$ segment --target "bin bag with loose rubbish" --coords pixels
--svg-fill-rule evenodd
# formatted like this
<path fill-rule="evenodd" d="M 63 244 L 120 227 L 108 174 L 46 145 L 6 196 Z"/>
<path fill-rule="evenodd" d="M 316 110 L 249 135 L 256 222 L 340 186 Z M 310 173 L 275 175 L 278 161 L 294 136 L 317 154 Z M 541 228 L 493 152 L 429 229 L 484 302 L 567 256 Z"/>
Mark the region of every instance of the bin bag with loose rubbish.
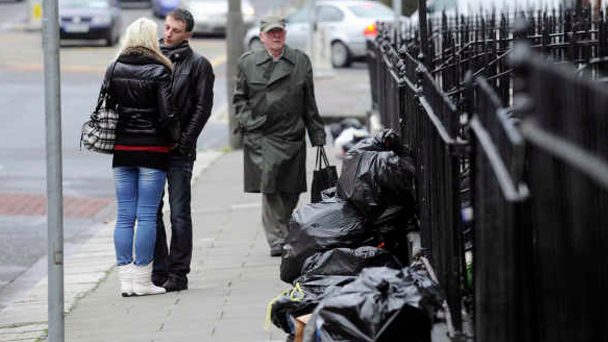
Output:
<path fill-rule="evenodd" d="M 368 227 L 366 219 L 348 202 L 339 200 L 335 201 L 312 203 L 304 205 L 293 212 L 289 227 L 289 232 L 284 245 L 280 268 L 280 280 L 290 283 L 301 274 L 301 266 L 307 258 L 317 252 L 340 247 L 356 248 L 365 245 L 373 245 L 378 243 L 373 231 Z"/>
<path fill-rule="evenodd" d="M 294 281 L 294 285 L 292 289 L 286 290 L 270 302 L 270 318 L 273 324 L 284 331 L 289 334 L 294 333 L 294 328 L 292 323 L 292 319 L 299 316 L 311 313 L 320 301 L 324 297 L 338 287 L 341 287 L 355 280 L 356 276 L 330 276 L 308 275 L 300 277 Z"/>
<path fill-rule="evenodd" d="M 419 264 L 399 270 L 384 267 L 364 269 L 357 280 L 333 292 L 330 296 L 326 296 L 316 307 L 304 330 L 304 342 L 329 341 L 380 341 L 429 342 L 433 316 L 444 300 L 439 286 L 430 279 L 423 266 Z"/>
<path fill-rule="evenodd" d="M 411 213 L 408 207 L 396 205 L 389 205 L 378 218 L 371 223 L 372 228 L 378 235 L 381 241 L 379 246 L 393 254 L 402 264 L 407 265 L 410 261 L 410 243 L 408 238 L 408 234 L 413 231 L 419 231 L 417 216 Z"/>
<path fill-rule="evenodd" d="M 338 179 L 338 196 L 353 203 L 368 217 L 374 218 L 381 214 L 388 205 L 394 204 L 408 207 L 411 213 L 415 213 L 415 201 L 413 195 L 414 164 L 412 158 L 408 156 L 398 141 L 398 135 L 391 130 L 385 130 L 375 137 L 362 140 L 350 150 L 343 161 L 341 173 Z"/>
<path fill-rule="evenodd" d="M 351 128 L 360 129 L 364 128 L 363 125 L 358 119 L 354 118 L 346 118 L 342 120 L 342 121 L 330 124 L 329 127 L 331 135 L 334 140 L 346 129 Z"/>
<path fill-rule="evenodd" d="M 396 257 L 389 252 L 380 248 L 369 246 L 363 246 L 355 249 L 345 248 L 337 248 L 324 252 L 317 253 L 307 258 L 302 267 L 302 274 L 307 275 L 336 275 L 357 276 L 364 268 L 385 266 L 395 269 L 401 269 L 403 266 Z"/>

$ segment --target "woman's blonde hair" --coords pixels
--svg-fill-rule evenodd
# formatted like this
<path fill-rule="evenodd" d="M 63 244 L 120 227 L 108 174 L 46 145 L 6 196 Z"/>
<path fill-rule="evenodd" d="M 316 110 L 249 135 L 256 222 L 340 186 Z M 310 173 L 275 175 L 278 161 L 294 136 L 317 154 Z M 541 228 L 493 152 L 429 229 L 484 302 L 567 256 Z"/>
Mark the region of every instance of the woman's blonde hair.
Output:
<path fill-rule="evenodd" d="M 171 61 L 161 53 L 159 45 L 159 39 L 157 34 L 158 28 L 157 24 L 153 21 L 147 18 L 142 18 L 137 19 L 127 27 L 121 41 L 118 55 L 125 53 L 127 49 L 141 47 L 151 50 L 156 56 L 156 57 L 166 65 L 172 67 Z"/>

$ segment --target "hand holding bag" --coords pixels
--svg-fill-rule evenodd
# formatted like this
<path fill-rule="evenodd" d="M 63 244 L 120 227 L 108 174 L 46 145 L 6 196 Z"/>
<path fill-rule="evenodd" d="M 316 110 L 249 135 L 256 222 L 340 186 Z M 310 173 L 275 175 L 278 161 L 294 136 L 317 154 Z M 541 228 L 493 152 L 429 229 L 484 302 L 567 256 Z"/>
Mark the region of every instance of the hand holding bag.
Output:
<path fill-rule="evenodd" d="M 315 168 L 313 172 L 313 176 L 311 188 L 311 203 L 316 203 L 322 201 L 321 192 L 329 188 L 336 186 L 337 180 L 337 171 L 335 166 L 330 165 L 323 146 L 319 146 L 317 150 Z"/>
<path fill-rule="evenodd" d="M 81 147 L 83 144 L 85 148 L 91 151 L 107 154 L 112 154 L 114 149 L 116 133 L 116 127 L 119 115 L 117 111 L 109 105 L 108 100 L 110 86 L 116 62 L 112 66 L 108 82 L 102 86 L 96 107 L 90 117 L 90 119 L 83 124 L 81 132 Z"/>

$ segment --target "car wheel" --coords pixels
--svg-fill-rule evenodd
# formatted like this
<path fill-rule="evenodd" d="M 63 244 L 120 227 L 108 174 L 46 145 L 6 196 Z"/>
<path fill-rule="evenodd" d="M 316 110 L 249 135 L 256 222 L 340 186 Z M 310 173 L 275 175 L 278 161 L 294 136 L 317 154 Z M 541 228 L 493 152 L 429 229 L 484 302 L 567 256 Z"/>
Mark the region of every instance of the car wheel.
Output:
<path fill-rule="evenodd" d="M 331 58 L 332 66 L 338 68 L 342 68 L 350 66 L 351 62 L 350 52 L 344 43 L 337 41 L 331 44 Z"/>
<path fill-rule="evenodd" d="M 119 35 L 115 34 L 115 30 L 111 30 L 109 33 L 107 38 L 106 39 L 106 46 L 110 47 L 115 45 L 118 41 L 119 39 Z"/>
<path fill-rule="evenodd" d="M 251 40 L 249 44 L 249 50 L 257 51 L 258 50 L 263 50 L 264 48 L 263 44 L 261 43 L 260 39 L 256 38 L 255 38 Z"/>

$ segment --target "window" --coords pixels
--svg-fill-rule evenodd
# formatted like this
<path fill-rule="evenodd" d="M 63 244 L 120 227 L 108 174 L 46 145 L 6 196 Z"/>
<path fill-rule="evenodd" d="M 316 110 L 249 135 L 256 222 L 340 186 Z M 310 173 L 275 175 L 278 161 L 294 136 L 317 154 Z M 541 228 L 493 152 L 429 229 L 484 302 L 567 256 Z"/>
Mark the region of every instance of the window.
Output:
<path fill-rule="evenodd" d="M 318 6 L 316 10 L 317 16 L 317 22 L 337 22 L 342 20 L 344 16 L 342 12 L 338 8 L 331 6 Z"/>
<path fill-rule="evenodd" d="M 291 23 L 297 23 L 308 22 L 308 11 L 304 9 L 292 13 L 286 17 L 286 22 Z"/>
<path fill-rule="evenodd" d="M 377 19 L 380 18 L 389 18 L 395 15 L 391 8 L 379 4 L 369 3 L 363 3 L 365 4 L 360 4 L 349 6 L 349 10 L 358 17 L 363 18 Z"/>

